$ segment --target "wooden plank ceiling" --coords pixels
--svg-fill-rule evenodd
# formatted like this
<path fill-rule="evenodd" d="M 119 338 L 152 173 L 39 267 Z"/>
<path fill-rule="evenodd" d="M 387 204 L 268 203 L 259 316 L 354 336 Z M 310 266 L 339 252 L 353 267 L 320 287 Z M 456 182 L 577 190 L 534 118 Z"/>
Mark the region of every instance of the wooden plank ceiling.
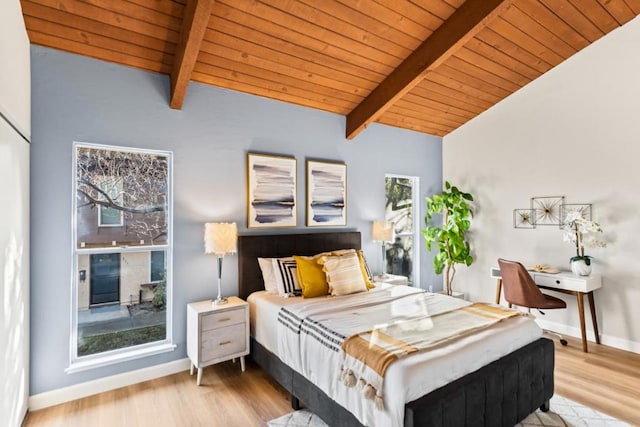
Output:
<path fill-rule="evenodd" d="M 346 137 L 353 138 L 373 121 L 442 137 L 619 26 L 640 15 L 640 0 L 227 0 L 21 0 L 22 8 L 31 43 L 170 75 L 172 91 L 167 102 L 175 109 L 188 101 L 188 85 L 190 80 L 340 114 L 347 116 Z"/>

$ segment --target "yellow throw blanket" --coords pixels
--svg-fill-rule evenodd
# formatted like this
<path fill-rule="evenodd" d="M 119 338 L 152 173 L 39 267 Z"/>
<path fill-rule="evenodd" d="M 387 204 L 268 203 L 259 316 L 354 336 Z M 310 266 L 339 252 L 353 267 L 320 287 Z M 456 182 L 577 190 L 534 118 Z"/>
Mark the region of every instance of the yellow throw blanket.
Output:
<path fill-rule="evenodd" d="M 379 410 L 384 408 L 382 389 L 385 372 L 391 363 L 400 358 L 415 352 L 435 347 L 494 325 L 504 319 L 525 314 L 518 311 L 504 308 L 493 304 L 475 303 L 470 305 L 430 316 L 423 316 L 382 325 L 373 329 L 347 337 L 342 345 L 345 356 L 340 377 L 344 384 L 350 387 L 361 385 L 365 398 L 374 399 Z"/>

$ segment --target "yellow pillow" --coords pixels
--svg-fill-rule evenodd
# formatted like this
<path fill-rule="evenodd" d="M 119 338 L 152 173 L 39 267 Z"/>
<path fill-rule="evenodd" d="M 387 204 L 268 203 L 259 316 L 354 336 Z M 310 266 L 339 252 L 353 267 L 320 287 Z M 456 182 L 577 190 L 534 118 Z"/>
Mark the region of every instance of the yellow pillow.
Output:
<path fill-rule="evenodd" d="M 375 284 L 370 280 L 370 274 L 369 276 L 368 266 L 366 265 L 366 261 L 362 250 L 358 250 L 357 252 L 358 256 L 358 260 L 365 284 L 367 288 L 367 289 L 371 289 L 375 288 Z"/>
<path fill-rule="evenodd" d="M 303 297 L 308 298 L 317 297 L 329 294 L 329 290 L 326 278 L 322 265 L 318 264 L 317 257 L 293 256 L 294 260 L 296 261 L 298 281 L 302 290 Z"/>

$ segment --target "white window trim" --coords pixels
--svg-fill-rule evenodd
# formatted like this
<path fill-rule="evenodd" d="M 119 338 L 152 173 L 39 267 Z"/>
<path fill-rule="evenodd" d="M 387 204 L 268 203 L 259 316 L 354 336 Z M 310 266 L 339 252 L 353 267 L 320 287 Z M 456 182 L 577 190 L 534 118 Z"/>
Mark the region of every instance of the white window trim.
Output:
<path fill-rule="evenodd" d="M 402 233 L 398 234 L 399 237 L 412 235 L 414 240 L 413 243 L 412 258 L 414 261 L 412 266 L 413 286 L 420 287 L 420 252 L 421 234 L 419 217 L 420 215 L 420 200 L 418 200 L 419 194 L 419 177 L 392 173 L 387 173 L 385 176 L 385 185 L 386 183 L 386 179 L 396 177 L 394 178 L 408 179 L 412 181 L 412 216 L 413 220 L 412 229 L 413 229 L 412 233 Z"/>
<path fill-rule="evenodd" d="M 173 260 L 173 152 L 169 151 L 152 150 L 79 142 L 74 141 L 73 145 L 72 188 L 72 243 L 71 312 L 71 323 L 69 365 L 65 370 L 66 374 L 71 374 L 136 359 L 176 350 L 177 345 L 173 343 L 173 277 L 172 272 Z M 77 248 L 77 212 L 76 181 L 77 159 L 76 152 L 79 147 L 85 147 L 109 149 L 115 149 L 123 151 L 160 154 L 169 157 L 168 176 L 168 196 L 167 245 L 151 245 L 130 247 L 126 246 L 107 247 L 97 249 Z M 78 257 L 83 254 L 102 253 L 113 253 L 116 249 L 119 253 L 165 250 L 166 280 L 166 338 L 163 340 L 80 357 L 77 355 L 78 337 L 78 274 Z"/>

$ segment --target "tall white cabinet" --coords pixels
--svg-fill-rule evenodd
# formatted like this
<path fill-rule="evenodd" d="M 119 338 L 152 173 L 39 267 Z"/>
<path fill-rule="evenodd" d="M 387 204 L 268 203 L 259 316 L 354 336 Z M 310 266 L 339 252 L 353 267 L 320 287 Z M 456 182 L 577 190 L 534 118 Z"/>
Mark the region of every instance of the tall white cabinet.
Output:
<path fill-rule="evenodd" d="M 30 113 L 30 49 L 19 0 L 1 0 L 0 5 L 0 243 L 0 383 L 3 387 L 0 402 L 0 424 L 12 427 L 20 426 L 27 411 L 29 390 L 29 189 Z"/>

